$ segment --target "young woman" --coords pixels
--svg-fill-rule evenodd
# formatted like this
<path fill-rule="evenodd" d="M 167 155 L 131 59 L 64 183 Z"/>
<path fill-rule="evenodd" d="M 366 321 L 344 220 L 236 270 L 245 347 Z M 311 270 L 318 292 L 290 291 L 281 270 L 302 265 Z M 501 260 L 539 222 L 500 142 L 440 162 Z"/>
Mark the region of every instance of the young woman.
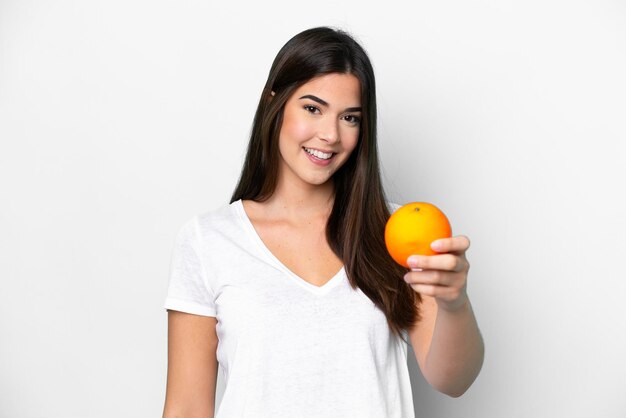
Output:
<path fill-rule="evenodd" d="M 305 30 L 288 41 L 276 56 L 260 99 L 241 176 L 230 203 L 187 221 L 178 234 L 173 254 L 170 282 L 165 307 L 168 311 L 168 373 L 164 417 L 213 417 L 218 363 L 226 385 L 217 416 L 221 418 L 246 417 L 414 417 L 411 387 L 407 364 L 407 342 L 411 344 L 424 377 L 435 389 L 454 397 L 462 395 L 477 377 L 483 361 L 483 344 L 466 291 L 468 237 L 458 236 L 436 241 L 438 255 L 411 257 L 411 272 L 396 264 L 385 250 L 384 225 L 396 206 L 387 201 L 381 184 L 376 141 L 376 96 L 373 69 L 365 51 L 351 36 L 340 30 L 322 27 Z"/>

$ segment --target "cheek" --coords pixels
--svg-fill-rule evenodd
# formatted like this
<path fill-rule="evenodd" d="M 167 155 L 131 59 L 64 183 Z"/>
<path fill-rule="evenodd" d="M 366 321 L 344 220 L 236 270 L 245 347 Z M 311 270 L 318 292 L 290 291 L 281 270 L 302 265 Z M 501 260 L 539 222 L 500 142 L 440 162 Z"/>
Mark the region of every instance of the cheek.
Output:
<path fill-rule="evenodd" d="M 311 124 L 297 118 L 292 117 L 284 120 L 281 131 L 281 135 L 297 140 L 303 139 L 304 140 L 308 139 L 312 135 L 313 131 Z"/>
<path fill-rule="evenodd" d="M 359 133 L 359 129 L 355 130 L 351 129 L 345 132 L 342 136 L 342 140 L 344 147 L 344 149 L 352 151 L 355 149 L 358 143 Z"/>

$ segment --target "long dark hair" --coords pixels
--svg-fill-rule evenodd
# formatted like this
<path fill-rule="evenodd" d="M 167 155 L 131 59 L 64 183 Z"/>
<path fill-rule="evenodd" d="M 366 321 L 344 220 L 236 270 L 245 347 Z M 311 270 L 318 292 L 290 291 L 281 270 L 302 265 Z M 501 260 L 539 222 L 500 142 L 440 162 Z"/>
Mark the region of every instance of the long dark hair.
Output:
<path fill-rule="evenodd" d="M 278 139 L 282 124 L 284 105 L 298 87 L 316 77 L 332 73 L 350 73 L 360 80 L 362 118 L 357 146 L 344 164 L 333 176 L 334 192 L 334 204 L 326 226 L 326 236 L 331 248 L 343 262 L 352 289 L 359 288 L 385 313 L 390 329 L 402 338 L 401 331 L 409 329 L 419 320 L 418 309 L 421 298 L 402 278 L 408 270 L 395 263 L 386 250 L 384 239 L 385 224 L 390 215 L 380 177 L 376 133 L 377 114 L 374 72 L 365 50 L 347 33 L 342 30 L 328 27 L 318 27 L 303 31 L 289 40 L 278 53 L 273 63 L 254 118 L 249 145 L 239 181 L 230 202 L 242 199 L 264 202 L 273 194 L 277 183 L 279 162 Z"/>

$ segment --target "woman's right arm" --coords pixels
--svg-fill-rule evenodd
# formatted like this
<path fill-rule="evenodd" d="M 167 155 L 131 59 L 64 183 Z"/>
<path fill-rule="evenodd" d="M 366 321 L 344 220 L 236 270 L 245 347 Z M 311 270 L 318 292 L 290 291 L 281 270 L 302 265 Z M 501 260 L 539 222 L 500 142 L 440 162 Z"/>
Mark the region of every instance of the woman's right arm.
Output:
<path fill-rule="evenodd" d="M 168 310 L 168 365 L 166 395 L 163 418 L 214 418 L 215 396 L 218 366 L 217 359 L 217 348 L 218 338 L 216 332 L 217 319 L 214 317 L 195 315 L 172 310 Z"/>

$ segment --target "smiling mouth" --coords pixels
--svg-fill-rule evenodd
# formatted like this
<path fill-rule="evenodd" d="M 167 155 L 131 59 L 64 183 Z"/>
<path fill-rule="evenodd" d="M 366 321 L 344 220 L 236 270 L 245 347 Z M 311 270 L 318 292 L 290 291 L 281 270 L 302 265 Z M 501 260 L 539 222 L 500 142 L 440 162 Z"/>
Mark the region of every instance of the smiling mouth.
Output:
<path fill-rule="evenodd" d="M 302 148 L 309 154 L 321 160 L 327 160 L 333 157 L 333 156 L 337 154 L 332 152 L 328 153 L 324 152 L 304 147 Z"/>

